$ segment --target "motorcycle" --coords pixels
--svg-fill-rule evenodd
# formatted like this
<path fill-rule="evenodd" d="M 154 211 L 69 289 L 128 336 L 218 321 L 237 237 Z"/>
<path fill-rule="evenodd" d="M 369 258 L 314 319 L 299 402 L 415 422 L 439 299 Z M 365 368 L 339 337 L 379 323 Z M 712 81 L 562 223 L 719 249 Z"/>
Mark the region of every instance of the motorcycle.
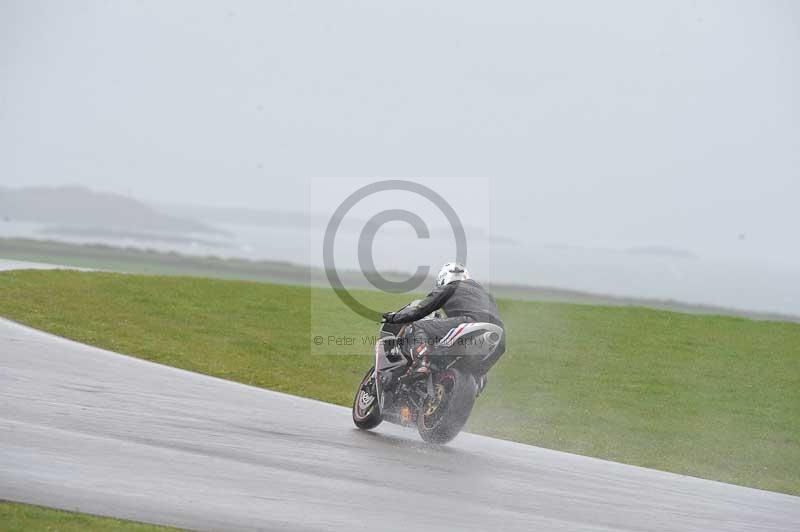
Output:
<path fill-rule="evenodd" d="M 359 429 L 371 430 L 384 421 L 408 427 L 416 425 L 421 438 L 428 443 L 445 444 L 457 436 L 467 422 L 478 392 L 478 364 L 491 355 L 499 344 L 504 333 L 503 328 L 491 323 L 471 322 L 456 326 L 432 345 L 433 351 L 429 357 L 430 369 L 427 375 L 420 375 L 410 370 L 414 361 L 410 346 L 404 346 L 403 325 L 382 323 L 375 344 L 375 361 L 360 383 L 353 402 L 352 415 L 354 423 Z M 435 313 L 422 319 L 440 317 Z M 420 301 L 414 301 L 408 305 L 416 305 Z"/>

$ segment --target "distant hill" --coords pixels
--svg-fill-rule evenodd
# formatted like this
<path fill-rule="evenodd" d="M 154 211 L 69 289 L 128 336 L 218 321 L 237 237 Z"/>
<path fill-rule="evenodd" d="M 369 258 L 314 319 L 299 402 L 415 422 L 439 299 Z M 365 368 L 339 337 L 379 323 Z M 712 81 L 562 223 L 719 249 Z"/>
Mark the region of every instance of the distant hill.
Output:
<path fill-rule="evenodd" d="M 213 227 L 188 219 L 166 215 L 150 206 L 133 198 L 111 193 L 97 192 L 81 186 L 64 186 L 60 187 L 36 187 L 14 188 L 0 187 L 0 220 L 35 222 L 64 226 L 145 231 L 177 233 L 219 233 Z"/>
<path fill-rule="evenodd" d="M 251 208 L 165 203 L 158 203 L 154 206 L 161 211 L 170 213 L 183 218 L 206 220 L 211 223 L 216 223 L 267 227 L 308 229 L 310 225 L 325 227 L 328 221 L 328 217 L 321 215 L 311 215 L 304 213 Z"/>

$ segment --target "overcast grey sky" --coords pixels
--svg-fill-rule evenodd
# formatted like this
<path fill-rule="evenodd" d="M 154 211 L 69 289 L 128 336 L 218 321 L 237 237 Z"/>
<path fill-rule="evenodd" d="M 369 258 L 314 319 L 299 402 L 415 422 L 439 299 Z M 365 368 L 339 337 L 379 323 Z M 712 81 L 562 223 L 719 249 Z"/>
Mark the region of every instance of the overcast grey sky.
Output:
<path fill-rule="evenodd" d="M 308 207 L 308 178 L 313 176 L 400 177 L 478 176 L 492 178 L 492 230 L 530 242 L 595 246 L 639 244 L 670 245 L 703 253 L 800 264 L 796 233 L 800 223 L 800 7 L 792 1 L 602 2 L 334 2 L 196 2 L 192 1 L 54 2 L 0 0 L 0 185 L 79 184 L 153 200 L 302 210 Z M 450 190 L 452 195 L 471 193 L 466 187 Z"/>

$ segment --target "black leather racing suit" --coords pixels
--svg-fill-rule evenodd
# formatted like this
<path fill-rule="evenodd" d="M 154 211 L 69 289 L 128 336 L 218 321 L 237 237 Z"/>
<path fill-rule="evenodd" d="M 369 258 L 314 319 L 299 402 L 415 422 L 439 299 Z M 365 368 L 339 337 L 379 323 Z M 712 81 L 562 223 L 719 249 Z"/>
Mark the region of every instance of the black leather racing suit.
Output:
<path fill-rule="evenodd" d="M 412 329 L 406 336 L 416 345 L 422 342 L 437 343 L 454 327 L 465 322 L 490 322 L 504 329 L 504 325 L 499 315 L 494 297 L 490 294 L 476 281 L 468 279 L 452 282 L 435 289 L 420 303 L 412 307 L 407 307 L 396 313 L 387 315 L 387 321 L 398 324 L 415 322 Z M 481 363 L 480 370 L 485 374 L 496 362 L 505 351 L 505 331 L 500 343 L 492 354 Z M 420 321 L 418 320 L 439 309 L 443 310 L 447 317 Z"/>

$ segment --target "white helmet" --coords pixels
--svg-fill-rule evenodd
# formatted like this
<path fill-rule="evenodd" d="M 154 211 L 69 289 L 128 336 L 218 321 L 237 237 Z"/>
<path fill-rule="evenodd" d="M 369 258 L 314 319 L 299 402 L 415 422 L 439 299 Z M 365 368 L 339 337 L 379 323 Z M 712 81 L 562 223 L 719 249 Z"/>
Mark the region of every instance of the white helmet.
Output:
<path fill-rule="evenodd" d="M 435 283 L 437 287 L 441 287 L 455 281 L 465 280 L 470 278 L 469 272 L 467 270 L 461 263 L 446 263 L 440 270 L 436 277 Z"/>

